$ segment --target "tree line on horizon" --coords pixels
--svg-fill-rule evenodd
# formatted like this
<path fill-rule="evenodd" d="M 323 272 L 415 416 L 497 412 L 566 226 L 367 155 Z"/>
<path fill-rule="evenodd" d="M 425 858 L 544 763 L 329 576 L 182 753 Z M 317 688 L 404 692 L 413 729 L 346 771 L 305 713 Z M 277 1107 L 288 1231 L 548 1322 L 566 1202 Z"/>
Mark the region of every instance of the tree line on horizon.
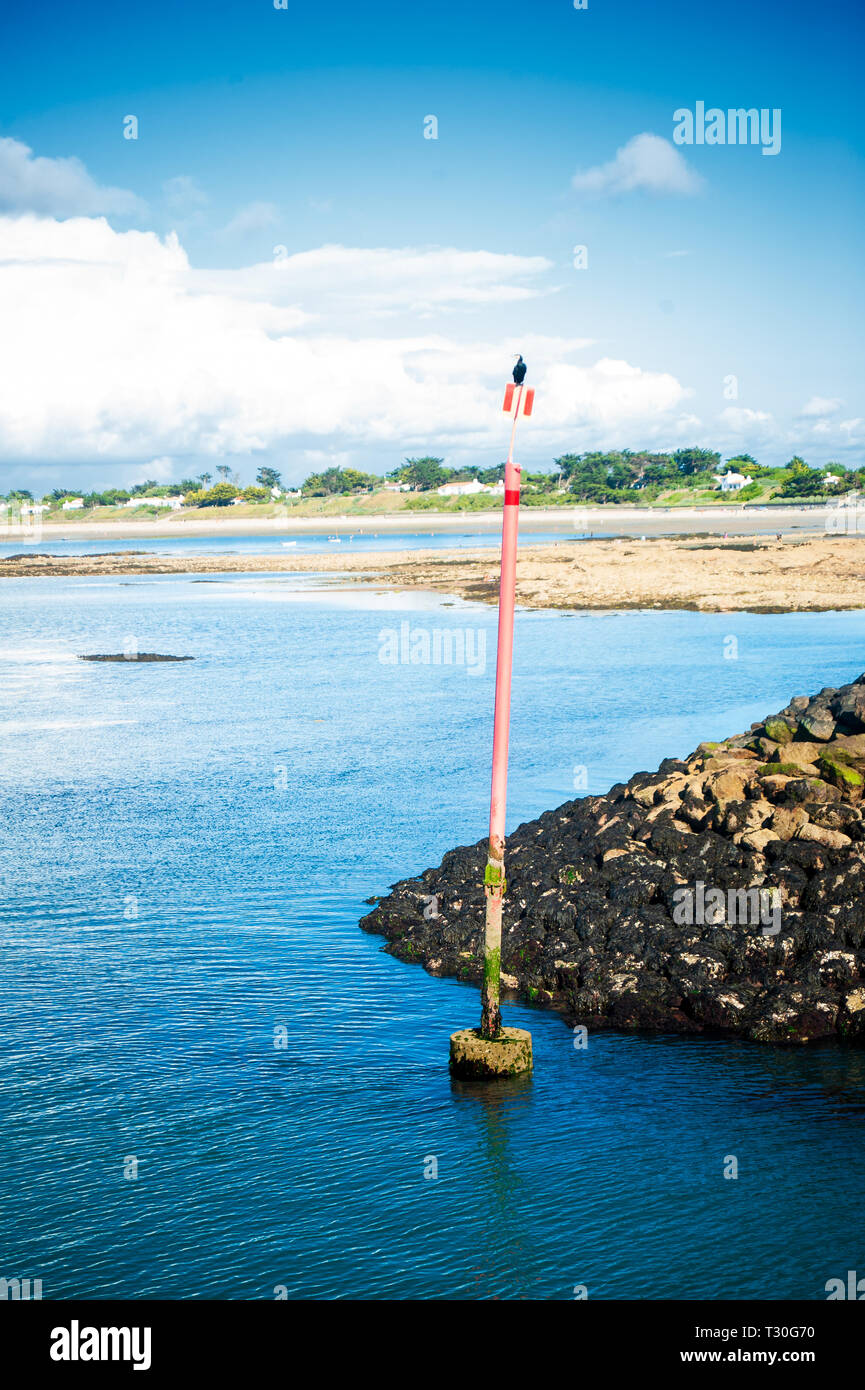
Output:
<path fill-rule="evenodd" d="M 733 455 L 722 465 L 720 452 L 694 446 L 667 453 L 628 449 L 564 454 L 555 459 L 552 470 L 522 473 L 526 496 L 565 498 L 576 502 L 602 503 L 626 500 L 639 491 L 648 501 L 669 490 L 716 490 L 715 476 L 729 470 L 749 475 L 753 481 L 735 495 L 745 502 L 761 495 L 767 484 L 778 483 L 777 496 L 795 498 L 823 495 L 832 489 L 824 480 L 830 473 L 843 477 L 845 488 L 865 487 L 865 466 L 854 470 L 834 461 L 822 469 L 811 467 L 798 454 L 781 467 L 763 467 L 748 453 Z M 224 506 L 238 498 L 251 503 L 270 502 L 274 489 L 284 490 L 280 470 L 267 466 L 259 467 L 254 484 L 245 486 L 228 465 L 216 466 L 217 482 L 208 471 L 170 484 L 147 479 L 133 486 L 81 493 L 58 487 L 39 500 L 58 506 L 71 497 L 82 496 L 85 508 L 119 506 L 138 497 L 145 506 L 149 498 L 183 495 L 186 506 Z M 446 483 L 476 481 L 487 486 L 503 480 L 505 466 L 448 468 L 440 456 L 411 457 L 384 476 L 336 466 L 309 475 L 299 487 L 301 497 L 355 496 L 374 492 L 388 485 L 398 485 L 415 494 L 431 494 Z M 6 495 L 7 502 L 32 502 L 36 500 L 28 489 L 14 489 Z"/>

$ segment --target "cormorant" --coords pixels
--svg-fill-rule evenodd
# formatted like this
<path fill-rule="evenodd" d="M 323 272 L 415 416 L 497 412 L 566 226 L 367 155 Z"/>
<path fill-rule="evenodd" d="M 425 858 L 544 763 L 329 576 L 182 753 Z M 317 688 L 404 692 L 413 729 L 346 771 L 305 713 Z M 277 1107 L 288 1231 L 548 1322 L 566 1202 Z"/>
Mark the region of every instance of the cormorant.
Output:
<path fill-rule="evenodd" d="M 526 375 L 527 367 L 520 354 L 517 361 L 513 369 L 513 380 L 518 385 L 522 384 Z"/>

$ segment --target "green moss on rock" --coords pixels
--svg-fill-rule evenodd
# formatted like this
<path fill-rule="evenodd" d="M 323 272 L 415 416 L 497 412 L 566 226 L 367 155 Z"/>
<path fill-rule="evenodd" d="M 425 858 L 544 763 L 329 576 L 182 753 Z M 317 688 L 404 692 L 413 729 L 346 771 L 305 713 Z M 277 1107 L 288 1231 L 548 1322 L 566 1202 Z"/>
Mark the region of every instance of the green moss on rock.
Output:
<path fill-rule="evenodd" d="M 764 724 L 765 731 L 768 738 L 779 744 L 789 743 L 793 739 L 794 731 L 790 724 L 785 719 L 772 717 L 766 720 Z"/>
<path fill-rule="evenodd" d="M 819 758 L 820 770 L 830 783 L 843 789 L 863 788 L 863 776 L 852 767 L 834 757 L 824 755 Z"/>

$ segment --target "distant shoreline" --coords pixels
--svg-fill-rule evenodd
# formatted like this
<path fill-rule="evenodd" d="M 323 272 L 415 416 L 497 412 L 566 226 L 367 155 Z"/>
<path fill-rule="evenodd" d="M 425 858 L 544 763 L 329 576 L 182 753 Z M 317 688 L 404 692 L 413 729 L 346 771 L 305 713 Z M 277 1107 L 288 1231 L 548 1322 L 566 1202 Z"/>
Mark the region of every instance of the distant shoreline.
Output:
<path fill-rule="evenodd" d="M 830 611 L 865 607 L 862 576 L 865 565 L 865 537 L 800 536 L 778 541 L 773 537 L 724 539 L 692 536 L 572 540 L 523 546 L 517 562 L 517 602 L 522 608 L 587 610 L 688 608 L 706 612 L 761 612 Z M 333 588 L 363 585 L 382 591 L 422 590 L 492 605 L 498 600 L 498 556 L 495 549 L 366 550 L 342 547 L 329 553 L 209 554 L 134 552 L 50 555 L 39 553 L 0 557 L 0 579 L 142 575 L 316 574 L 333 576 Z"/>
<path fill-rule="evenodd" d="M 113 541 L 202 537 L 356 534 L 489 532 L 501 529 L 502 510 L 483 512 L 394 512 L 377 515 L 280 517 L 229 519 L 189 519 L 177 516 L 141 521 L 46 523 L 36 528 L 0 527 L 0 545 L 20 542 L 29 546 L 40 541 L 90 539 Z M 592 532 L 626 536 L 692 534 L 723 534 L 742 535 L 794 529 L 812 532 L 825 531 L 826 506 L 780 506 L 745 508 L 739 505 L 716 504 L 702 508 L 645 509 L 610 505 L 598 507 L 521 508 L 520 524 L 523 531 L 571 531 L 576 535 Z"/>

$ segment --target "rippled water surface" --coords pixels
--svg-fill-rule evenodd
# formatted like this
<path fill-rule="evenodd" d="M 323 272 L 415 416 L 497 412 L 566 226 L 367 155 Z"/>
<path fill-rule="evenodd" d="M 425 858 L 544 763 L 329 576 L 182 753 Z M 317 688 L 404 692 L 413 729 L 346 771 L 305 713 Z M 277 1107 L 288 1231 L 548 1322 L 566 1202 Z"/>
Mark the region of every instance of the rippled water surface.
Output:
<path fill-rule="evenodd" d="M 451 1084 L 447 1070 L 448 1033 L 476 1021 L 477 992 L 394 961 L 356 927 L 367 897 L 485 831 L 496 616 L 492 610 L 430 598 L 322 591 L 313 579 L 234 577 L 5 580 L 0 588 L 2 799 L 0 962 L 0 1276 L 42 1278 L 45 1297 L 273 1298 L 277 1289 L 307 1297 L 570 1297 L 579 1283 L 594 1297 L 823 1298 L 826 1280 L 865 1265 L 865 1055 L 831 1045 L 797 1052 L 719 1040 L 593 1034 L 584 1053 L 556 1015 L 511 1006 L 506 1020 L 533 1030 L 534 1079 L 478 1089 Z M 518 614 L 509 825 L 572 796 L 575 766 L 586 766 L 591 792 L 706 739 L 731 734 L 798 693 L 853 679 L 865 666 L 864 615 Z M 381 664 L 380 633 L 407 620 L 413 628 L 470 627 L 486 637 L 486 669 Z M 183 665 L 84 664 L 76 653 L 121 651 L 131 638 L 140 650 L 194 655 Z M 725 1156 L 738 1157 L 739 1180 L 723 1180 Z"/>
<path fill-rule="evenodd" d="M 31 528 L 9 538 L 9 527 L 0 529 L 0 558 L 17 554 L 46 553 L 57 556 L 101 554 L 128 551 L 177 556 L 190 555 L 244 555 L 279 554 L 289 562 L 292 556 L 316 553 L 351 556 L 353 552 L 482 548 L 499 549 L 501 542 L 500 529 L 472 530 L 470 522 L 465 531 L 375 531 L 373 522 L 360 530 L 336 521 L 329 534 L 262 533 L 251 535 L 174 535 L 162 537 L 107 536 L 99 538 L 58 538 L 36 534 L 37 528 Z M 581 531 L 579 523 L 565 517 L 557 527 L 538 531 L 532 530 L 530 521 L 522 527 L 519 539 L 521 545 L 570 542 L 592 535 L 600 537 L 613 533 L 599 530 L 590 533 Z"/>

